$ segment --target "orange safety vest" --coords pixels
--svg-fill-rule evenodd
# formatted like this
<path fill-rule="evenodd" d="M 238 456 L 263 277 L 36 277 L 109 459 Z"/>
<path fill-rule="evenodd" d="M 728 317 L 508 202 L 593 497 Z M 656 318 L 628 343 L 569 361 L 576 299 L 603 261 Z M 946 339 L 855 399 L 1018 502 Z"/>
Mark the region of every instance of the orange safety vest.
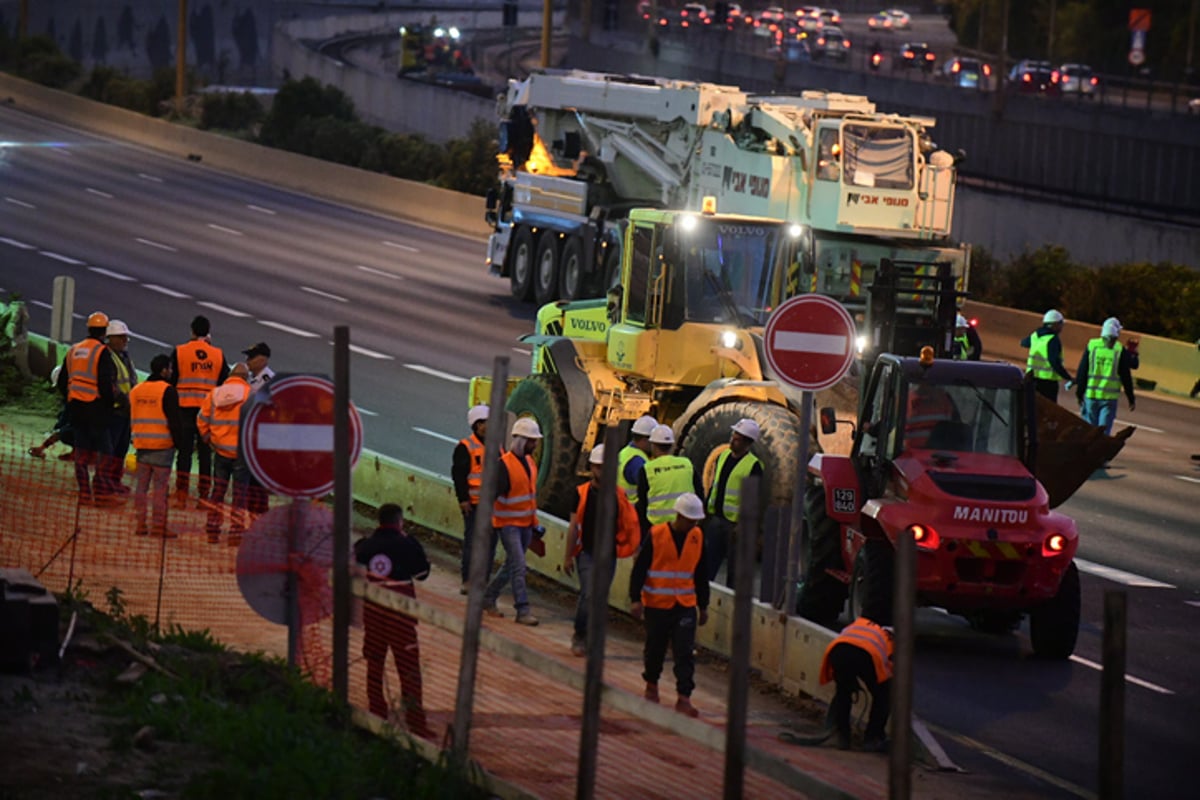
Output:
<path fill-rule="evenodd" d="M 176 385 L 179 396 L 179 406 L 184 407 L 200 407 L 208 395 L 217 385 L 221 368 L 224 362 L 222 350 L 202 339 L 194 339 L 176 347 L 178 366 Z"/>
<path fill-rule="evenodd" d="M 99 399 L 99 385 L 98 366 L 101 355 L 107 350 L 107 346 L 98 340 L 89 337 L 72 346 L 67 355 L 68 383 L 68 400 L 89 403 Z"/>
<path fill-rule="evenodd" d="M 626 558 L 635 554 L 640 543 L 640 524 L 636 510 L 627 498 L 624 491 L 618 488 L 617 493 L 617 522 L 615 532 L 615 549 L 617 558 Z M 575 512 L 575 518 L 579 527 L 579 533 L 571 544 L 571 554 L 575 556 L 582 552 L 582 526 L 591 485 L 590 481 L 577 486 L 579 500 Z"/>
<path fill-rule="evenodd" d="M 174 444 L 163 406 L 163 398 L 169 385 L 165 380 L 156 380 L 136 384 L 129 392 L 133 447 L 138 450 L 162 450 L 174 448 Z"/>
<path fill-rule="evenodd" d="M 892 677 L 892 666 L 893 644 L 892 637 L 879 625 L 864 617 L 859 617 L 842 631 L 827 647 L 823 655 L 820 669 L 819 684 L 827 684 L 834 679 L 833 669 L 828 659 L 833 648 L 839 644 L 849 643 L 865 651 L 871 656 L 875 669 L 877 683 L 882 683 Z"/>
<path fill-rule="evenodd" d="M 250 396 L 251 390 L 248 383 L 240 377 L 232 376 L 226 383 L 213 389 L 203 402 L 197 418 L 197 428 L 202 437 L 209 442 L 218 455 L 231 459 L 237 456 L 240 409 Z"/>
<path fill-rule="evenodd" d="M 703 536 L 699 527 L 693 527 L 686 536 L 682 550 L 677 552 L 670 523 L 661 523 L 649 529 L 653 548 L 653 557 L 641 595 L 643 605 L 650 608 L 669 609 L 677 605 L 694 608 L 697 604 L 694 575 L 702 554 Z"/>
<path fill-rule="evenodd" d="M 482 483 L 483 463 L 485 452 L 485 445 L 473 433 L 470 437 L 460 440 L 460 444 L 467 449 L 470 460 L 470 470 L 467 477 L 467 483 L 470 503 L 474 506 L 479 504 Z"/>
<path fill-rule="evenodd" d="M 537 500 L 536 496 L 537 476 L 537 464 L 527 456 L 523 457 L 529 468 L 528 474 L 514 453 L 507 451 L 501 455 L 501 464 L 506 467 L 509 477 L 509 494 L 496 498 L 493 508 L 492 525 L 496 528 L 508 526 L 529 527 L 537 525 Z"/>

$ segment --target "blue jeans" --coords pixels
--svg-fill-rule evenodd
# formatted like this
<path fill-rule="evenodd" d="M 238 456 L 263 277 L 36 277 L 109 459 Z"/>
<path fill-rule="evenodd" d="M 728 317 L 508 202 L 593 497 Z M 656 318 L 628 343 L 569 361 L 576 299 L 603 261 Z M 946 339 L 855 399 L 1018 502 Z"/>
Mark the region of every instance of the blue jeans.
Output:
<path fill-rule="evenodd" d="M 525 551 L 532 539 L 532 527 L 503 526 L 499 530 L 499 539 L 506 553 L 506 559 L 503 565 L 487 586 L 484 598 L 484 606 L 495 605 L 506 584 L 510 582 L 518 615 L 525 615 L 529 610 L 526 582 L 526 570 Z"/>
<path fill-rule="evenodd" d="M 1099 400 L 1086 398 L 1081 413 L 1082 418 L 1089 423 L 1103 429 L 1106 435 L 1110 435 L 1114 424 L 1118 405 L 1118 399 L 1106 400 Z"/>
<path fill-rule="evenodd" d="M 574 637 L 582 641 L 586 641 L 591 597 L 593 589 L 600 591 L 607 597 L 611 588 L 611 584 L 615 571 L 616 561 L 614 557 L 613 569 L 610 573 L 608 583 L 600 587 L 593 587 L 593 577 L 595 573 L 595 560 L 591 554 L 584 552 L 580 552 L 574 561 L 580 585 L 574 622 Z"/>

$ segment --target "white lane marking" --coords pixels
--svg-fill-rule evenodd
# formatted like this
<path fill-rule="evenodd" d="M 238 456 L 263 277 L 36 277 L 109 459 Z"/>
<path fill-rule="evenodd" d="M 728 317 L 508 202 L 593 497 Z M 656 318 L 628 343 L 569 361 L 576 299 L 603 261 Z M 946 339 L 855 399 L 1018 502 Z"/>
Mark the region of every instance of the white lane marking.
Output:
<path fill-rule="evenodd" d="M 109 193 L 90 187 L 86 187 L 86 192 L 106 199 L 112 199 L 113 195 Z"/>
<path fill-rule="evenodd" d="M 240 318 L 252 316 L 248 313 L 237 310 L 215 303 L 207 301 L 201 301 L 198 305 L 221 313 Z"/>
<path fill-rule="evenodd" d="M 1074 560 L 1079 570 L 1100 577 L 1119 583 L 1136 587 L 1173 589 L 1175 586 L 1114 568 L 1094 563 L 1077 557 Z"/>
<path fill-rule="evenodd" d="M 275 450 L 309 452 L 331 452 L 333 448 L 334 429 L 332 425 L 317 424 L 271 423 L 259 423 L 255 430 L 255 445 L 257 450 L 264 451 Z"/>
<path fill-rule="evenodd" d="M 19 200 L 15 198 L 10 197 L 6 197 L 5 201 L 11 204 L 21 207 L 29 209 L 36 209 L 36 206 L 27 202 Z"/>
<path fill-rule="evenodd" d="M 171 252 L 178 252 L 177 248 L 172 246 L 143 238 L 135 238 L 136 242 L 147 246 Z"/>
<path fill-rule="evenodd" d="M 1007 766 L 1021 771 L 1083 800 L 1096 800 L 1096 794 L 1007 754 L 1001 752 L 969 737 L 927 722 L 927 725 L 939 735 L 953 740 Z"/>
<path fill-rule="evenodd" d="M 774 331 L 772 347 L 776 350 L 782 351 L 834 355 L 840 356 L 846 354 L 851 341 L 846 336 L 790 331 Z"/>
<path fill-rule="evenodd" d="M 259 324 L 305 338 L 316 338 L 318 334 L 296 328 L 280 323 L 268 320 L 259 320 Z"/>
<path fill-rule="evenodd" d="M 36 306 L 48 309 L 53 309 L 53 304 L 42 301 L 35 300 L 30 302 Z"/>
<path fill-rule="evenodd" d="M 169 348 L 173 345 L 147 336 L 138 335 L 140 334 L 130 333 L 130 337 L 136 339 L 164 348 Z"/>
<path fill-rule="evenodd" d="M 420 427 L 414 427 L 413 430 L 419 433 L 450 443 L 457 443 L 459 440 L 443 434 Z"/>
<path fill-rule="evenodd" d="M 236 236 L 244 236 L 244 233 L 238 230 L 213 223 L 208 223 L 207 227 L 220 232 Z"/>
<path fill-rule="evenodd" d="M 386 246 L 403 250 L 403 251 L 415 253 L 420 252 L 417 248 L 407 245 L 387 240 L 385 240 L 381 243 Z"/>
<path fill-rule="evenodd" d="M 265 214 L 270 215 L 276 215 L 277 212 L 271 209 L 266 208 L 252 204 L 247 204 L 247 208 L 256 212 Z"/>
<path fill-rule="evenodd" d="M 512 347 L 513 352 L 526 356 L 531 356 L 531 350 L 521 348 L 517 347 Z"/>
<path fill-rule="evenodd" d="M 398 275 L 393 273 L 378 269 L 362 265 L 356 265 L 356 268 L 367 273 L 371 274 L 396 280 L 405 280 L 404 276 Z"/>
<path fill-rule="evenodd" d="M 1173 476 L 1184 481 L 1196 483 L 1200 483 L 1200 479 L 1194 477 L 1178 475 Z"/>
<path fill-rule="evenodd" d="M 1190 601 L 1185 601 L 1185 603 L 1191 606 L 1200 608 L 1200 601 L 1196 601 L 1188 600 Z"/>
<path fill-rule="evenodd" d="M 138 177 L 148 181 L 159 183 L 163 183 L 163 179 L 146 173 L 138 173 Z"/>
<path fill-rule="evenodd" d="M 1132 684 L 1140 686 L 1160 694 L 1169 695 L 1175 695 L 1174 691 L 1128 674 L 1125 675 L 1126 681 Z M 1101 672 L 1103 671 L 1103 665 L 1090 661 L 1076 655 L 1071 655 L 1070 660 Z"/>
<path fill-rule="evenodd" d="M 98 274 L 121 281 L 128 282 L 133 282 L 137 280 L 136 278 L 99 267 L 89 266 L 88 269 Z"/>
<path fill-rule="evenodd" d="M 6 237 L 0 237 L 0 243 L 7 244 L 19 248 L 17 249 L 30 250 L 35 249 L 35 246 L 13 239 Z"/>
<path fill-rule="evenodd" d="M 368 357 L 381 360 L 395 360 L 394 356 L 376 351 L 352 344 L 347 347 L 352 352 Z"/>
<path fill-rule="evenodd" d="M 347 298 L 307 286 L 299 286 L 300 290 L 308 293 L 343 303 L 349 302 Z"/>
<path fill-rule="evenodd" d="M 447 373 L 421 365 L 415 364 L 404 364 L 403 366 L 411 370 L 419 372 L 448 381 L 458 383 L 468 383 L 469 379 Z"/>
<path fill-rule="evenodd" d="M 147 289 L 173 298 L 182 299 L 186 299 L 190 298 L 190 295 L 165 287 L 154 284 L 143 284 L 143 287 Z"/>
<path fill-rule="evenodd" d="M 379 416 L 379 412 L 372 411 L 361 407 L 356 405 L 355 407 L 361 416 L 363 415 L 375 417 Z"/>
<path fill-rule="evenodd" d="M 51 251 L 44 251 L 38 251 L 41 255 L 63 263 L 74 265 L 84 265 L 86 262 L 61 254 Z"/>
<path fill-rule="evenodd" d="M 1114 420 L 1114 425 L 1124 425 L 1136 428 L 1143 431 L 1152 432 L 1161 434 L 1166 432 L 1164 430 L 1145 425 L 1139 422 L 1131 422 L 1124 420 Z"/>

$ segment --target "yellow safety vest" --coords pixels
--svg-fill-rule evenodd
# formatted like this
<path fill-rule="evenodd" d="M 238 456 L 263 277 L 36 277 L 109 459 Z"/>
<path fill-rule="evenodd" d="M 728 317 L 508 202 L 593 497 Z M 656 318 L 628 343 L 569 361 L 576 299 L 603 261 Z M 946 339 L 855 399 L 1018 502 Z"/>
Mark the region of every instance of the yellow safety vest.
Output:
<path fill-rule="evenodd" d="M 646 452 L 632 444 L 628 444 L 619 451 L 617 480 L 618 485 L 625 493 L 628 500 L 633 504 L 637 503 L 638 497 L 637 484 L 628 482 L 625 477 L 625 470 L 630 461 L 635 457 L 640 456 L 646 459 Z"/>
<path fill-rule="evenodd" d="M 759 461 L 753 454 L 748 452 L 736 464 L 728 477 L 724 490 L 723 516 L 731 522 L 735 522 L 739 519 L 740 503 L 740 489 L 743 481 Z M 727 449 L 718 456 L 714 474 L 714 482 L 709 494 L 707 510 L 711 515 L 716 513 L 716 499 L 718 482 L 726 461 L 731 454 L 733 450 Z"/>
<path fill-rule="evenodd" d="M 647 461 L 645 468 L 648 486 L 647 509 L 647 518 L 650 525 L 666 522 L 676 516 L 673 508 L 675 501 L 683 494 L 694 491 L 694 474 L 692 464 L 687 458 L 675 455 L 664 455 Z"/>
<path fill-rule="evenodd" d="M 1035 331 L 1030 337 L 1030 344 L 1027 362 L 1027 370 L 1032 373 L 1034 378 L 1044 380 L 1057 380 L 1058 376 L 1051 366 L 1048 356 L 1048 344 L 1057 334 L 1039 334 Z"/>
<path fill-rule="evenodd" d="M 1118 372 L 1119 359 L 1123 349 L 1119 341 L 1114 341 L 1113 346 L 1109 347 L 1102 337 L 1088 341 L 1088 371 L 1085 398 L 1095 400 L 1117 400 L 1120 393 L 1120 382 Z"/>

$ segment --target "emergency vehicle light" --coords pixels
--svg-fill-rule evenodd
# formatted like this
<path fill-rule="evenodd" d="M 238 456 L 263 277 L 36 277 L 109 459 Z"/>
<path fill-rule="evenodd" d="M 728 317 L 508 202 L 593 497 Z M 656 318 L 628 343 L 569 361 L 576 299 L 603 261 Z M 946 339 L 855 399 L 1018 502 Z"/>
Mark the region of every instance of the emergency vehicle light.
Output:
<path fill-rule="evenodd" d="M 716 197 L 711 195 L 702 197 L 702 204 L 701 213 L 708 215 L 716 214 Z"/>
<path fill-rule="evenodd" d="M 1052 533 L 1046 537 L 1043 543 L 1042 553 L 1043 557 L 1052 557 L 1060 555 L 1065 551 L 1067 538 L 1061 533 Z"/>
<path fill-rule="evenodd" d="M 940 543 L 940 537 L 934 528 L 918 524 L 910 525 L 908 530 L 912 533 L 914 542 L 918 548 L 926 550 L 937 550 Z"/>
<path fill-rule="evenodd" d="M 920 363 L 922 367 L 928 367 L 932 365 L 934 361 L 934 351 L 932 347 L 928 345 L 921 347 L 919 358 Z"/>

